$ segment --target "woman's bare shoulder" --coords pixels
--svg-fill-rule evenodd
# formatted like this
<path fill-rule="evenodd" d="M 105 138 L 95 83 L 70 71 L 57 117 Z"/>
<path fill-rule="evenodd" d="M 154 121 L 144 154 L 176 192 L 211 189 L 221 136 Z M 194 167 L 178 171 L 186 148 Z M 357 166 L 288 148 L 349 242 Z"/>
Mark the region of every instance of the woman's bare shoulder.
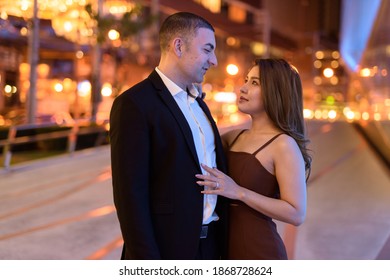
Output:
<path fill-rule="evenodd" d="M 278 155 L 282 155 L 287 153 L 291 153 L 294 152 L 299 153 L 299 147 L 297 143 L 294 138 L 286 134 L 282 134 L 274 140 L 275 144 L 273 146 L 277 152 Z"/>

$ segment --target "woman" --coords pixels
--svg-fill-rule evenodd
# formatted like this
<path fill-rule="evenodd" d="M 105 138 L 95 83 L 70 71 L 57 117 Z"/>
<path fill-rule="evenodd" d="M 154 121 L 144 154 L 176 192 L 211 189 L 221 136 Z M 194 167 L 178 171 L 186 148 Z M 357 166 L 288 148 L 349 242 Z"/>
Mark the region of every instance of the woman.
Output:
<path fill-rule="evenodd" d="M 196 175 L 199 185 L 205 186 L 203 193 L 220 195 L 231 199 L 230 207 L 229 246 L 228 259 L 287 259 L 286 249 L 274 223 L 273 219 L 299 226 L 304 221 L 306 213 L 306 180 L 310 172 L 311 158 L 306 147 L 308 140 L 305 133 L 303 114 L 302 87 L 299 75 L 295 68 L 282 59 L 258 59 L 247 75 L 245 83 L 241 88 L 238 103 L 238 107 L 240 111 L 249 115 L 252 120 L 250 130 L 233 130 L 222 136 L 227 152 L 229 176 L 215 168 L 203 166 L 210 175 Z"/>

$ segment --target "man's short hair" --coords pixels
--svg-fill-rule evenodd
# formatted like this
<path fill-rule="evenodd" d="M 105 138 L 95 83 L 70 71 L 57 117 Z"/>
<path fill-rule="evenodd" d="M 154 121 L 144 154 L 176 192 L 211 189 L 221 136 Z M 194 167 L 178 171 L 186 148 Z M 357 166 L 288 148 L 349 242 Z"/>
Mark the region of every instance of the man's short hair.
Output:
<path fill-rule="evenodd" d="M 160 48 L 162 52 L 168 49 L 169 44 L 171 39 L 178 36 L 182 37 L 186 41 L 191 38 L 195 36 L 199 28 L 206 28 L 211 30 L 215 32 L 214 28 L 208 21 L 201 17 L 195 14 L 187 12 L 178 12 L 167 17 L 163 23 L 160 29 L 159 34 Z"/>

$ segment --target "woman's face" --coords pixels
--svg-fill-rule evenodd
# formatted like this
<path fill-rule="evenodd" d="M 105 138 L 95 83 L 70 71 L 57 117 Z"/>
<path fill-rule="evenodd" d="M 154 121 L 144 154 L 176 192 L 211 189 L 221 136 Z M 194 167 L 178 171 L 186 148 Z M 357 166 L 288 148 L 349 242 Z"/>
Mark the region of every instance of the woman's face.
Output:
<path fill-rule="evenodd" d="M 238 109 L 242 112 L 250 115 L 254 115 L 263 112 L 263 105 L 261 97 L 261 92 L 259 72 L 259 66 L 254 66 L 249 72 L 246 77 L 244 85 L 240 89 L 240 93 L 238 101 Z"/>

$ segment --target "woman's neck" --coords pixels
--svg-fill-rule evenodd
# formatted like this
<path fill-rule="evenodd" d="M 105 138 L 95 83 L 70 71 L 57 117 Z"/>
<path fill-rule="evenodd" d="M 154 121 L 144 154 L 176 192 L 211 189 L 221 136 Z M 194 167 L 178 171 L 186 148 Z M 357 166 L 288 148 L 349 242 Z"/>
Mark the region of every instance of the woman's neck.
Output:
<path fill-rule="evenodd" d="M 265 134 L 273 133 L 281 131 L 276 127 L 274 125 L 269 119 L 270 118 L 262 116 L 256 118 L 252 117 L 252 124 L 250 130 L 251 132 L 260 133 L 267 133 Z"/>

